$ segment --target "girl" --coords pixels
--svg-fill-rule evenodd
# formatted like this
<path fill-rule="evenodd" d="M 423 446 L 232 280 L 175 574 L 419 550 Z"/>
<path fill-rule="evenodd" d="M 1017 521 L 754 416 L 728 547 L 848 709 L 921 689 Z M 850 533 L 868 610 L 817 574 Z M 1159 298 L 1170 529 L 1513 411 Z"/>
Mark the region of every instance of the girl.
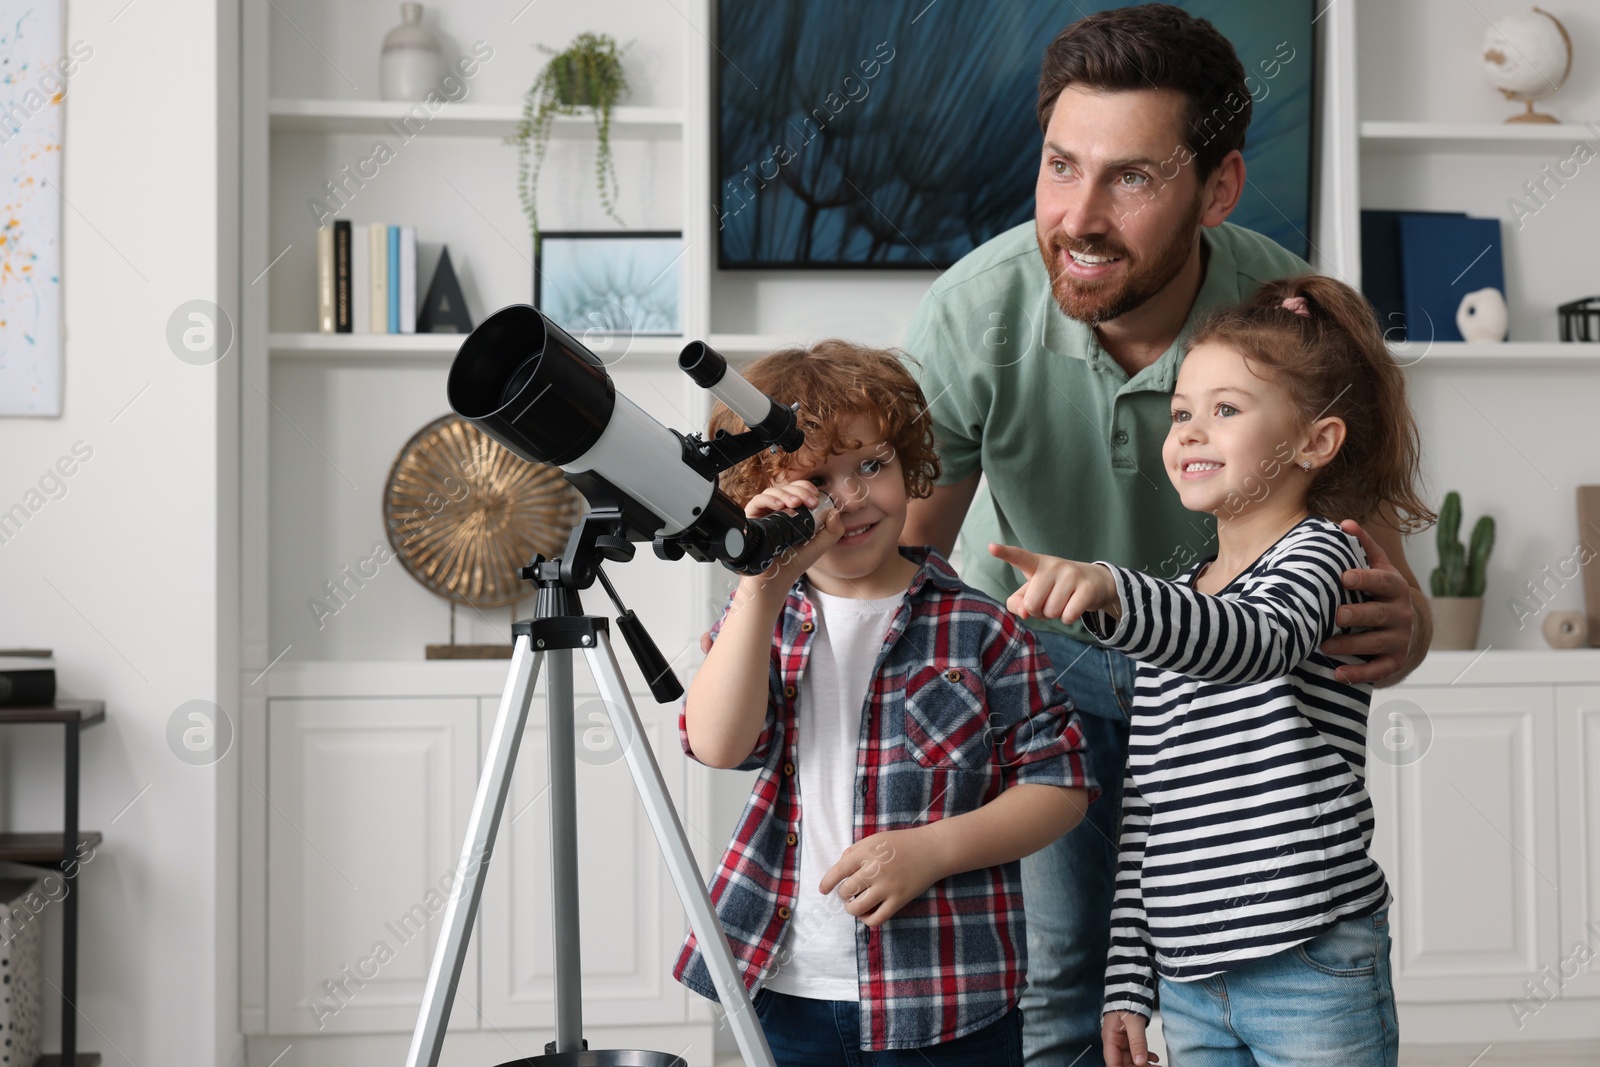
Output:
<path fill-rule="evenodd" d="M 1143 1035 L 1159 981 L 1167 1051 L 1181 1067 L 1225 1065 L 1396 1065 L 1397 1025 L 1389 973 L 1388 886 L 1368 850 L 1374 821 L 1364 782 L 1365 732 L 1371 685 L 1342 682 L 1336 668 L 1359 660 L 1318 651 L 1340 627 L 1338 608 L 1365 598 L 1341 586 L 1345 569 L 1368 566 L 1360 542 L 1336 520 L 1380 521 L 1409 534 L 1436 520 L 1417 494 L 1419 445 L 1400 370 L 1382 341 L 1373 311 L 1356 291 L 1324 276 L 1266 282 L 1244 305 L 1214 314 L 1192 336 L 1176 382 L 1163 460 L 1185 507 L 1217 517 L 1218 551 L 1170 582 L 1106 563 L 1085 564 L 992 544 L 991 553 L 1021 569 L 1029 580 L 1007 602 L 1017 614 L 1083 621 L 1098 638 L 1138 659 L 1102 1032 L 1107 1064 L 1154 1064 Z"/>

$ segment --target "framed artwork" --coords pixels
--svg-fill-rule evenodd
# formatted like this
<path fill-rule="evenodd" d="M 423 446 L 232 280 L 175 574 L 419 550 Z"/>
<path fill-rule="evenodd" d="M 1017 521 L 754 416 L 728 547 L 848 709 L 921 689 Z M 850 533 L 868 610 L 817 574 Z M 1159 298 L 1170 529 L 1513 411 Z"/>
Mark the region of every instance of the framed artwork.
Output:
<path fill-rule="evenodd" d="M 577 338 L 587 333 L 673 336 L 681 333 L 681 260 L 684 248 L 680 231 L 542 231 L 535 244 L 534 306 Z"/>
<path fill-rule="evenodd" d="M 1096 12 L 1127 6 L 1126 0 L 997 0 L 993 3 L 930 3 L 926 0 L 717 0 L 715 110 L 717 258 L 722 269 L 869 268 L 944 269 L 993 236 L 1032 219 L 1042 139 L 1035 112 L 1040 65 L 1046 45 L 1070 22 Z M 1234 0 L 1174 0 L 1178 7 L 1208 20 L 1235 45 L 1254 107 L 1243 153 L 1250 183 L 1229 221 L 1264 234 L 1305 259 L 1311 256 L 1314 48 L 1312 0 L 1241 4 Z"/>
<path fill-rule="evenodd" d="M 6 223 L 0 249 L 0 415 L 55 416 L 61 415 L 61 224 L 62 116 L 66 78 L 78 61 L 63 55 L 62 7 L 59 0 L 0 0 L 0 61 L 7 73 L 0 81 L 0 170 L 4 184 Z"/>

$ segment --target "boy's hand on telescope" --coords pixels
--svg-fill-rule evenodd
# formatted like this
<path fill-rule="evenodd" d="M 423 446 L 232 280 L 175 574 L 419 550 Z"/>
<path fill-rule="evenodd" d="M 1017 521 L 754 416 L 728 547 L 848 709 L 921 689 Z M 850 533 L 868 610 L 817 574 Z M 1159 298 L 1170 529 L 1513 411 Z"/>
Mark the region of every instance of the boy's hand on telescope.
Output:
<path fill-rule="evenodd" d="M 1109 1067 L 1145 1067 L 1159 1065 L 1159 1055 L 1148 1050 L 1146 1035 L 1146 1020 L 1142 1015 L 1130 1011 L 1118 1010 L 1105 1013 L 1102 1020 L 1102 1039 L 1104 1063 Z"/>
<path fill-rule="evenodd" d="M 845 528 L 841 512 L 835 507 L 826 512 L 821 525 L 810 540 L 781 552 L 770 567 L 760 575 L 744 580 L 771 583 L 784 590 L 790 586 L 843 536 Z M 792 509 L 799 511 L 814 508 L 822 498 L 822 491 L 810 481 L 798 480 L 770 487 L 752 498 L 745 506 L 745 517 L 754 519 L 776 512 Z"/>
<path fill-rule="evenodd" d="M 1101 566 L 1036 553 L 1013 546 L 990 543 L 989 548 L 991 555 L 1018 568 L 1027 578 L 1026 583 L 1009 597 L 1006 604 L 1008 610 L 1024 619 L 1037 617 L 1072 623 L 1088 611 L 1105 610 L 1115 617 L 1120 617 L 1120 605 L 1115 582 L 1109 570 Z"/>
<path fill-rule="evenodd" d="M 946 875 L 933 824 L 876 833 L 850 845 L 824 876 L 818 890 L 826 896 L 837 890 L 845 911 L 869 926 L 880 925 Z"/>

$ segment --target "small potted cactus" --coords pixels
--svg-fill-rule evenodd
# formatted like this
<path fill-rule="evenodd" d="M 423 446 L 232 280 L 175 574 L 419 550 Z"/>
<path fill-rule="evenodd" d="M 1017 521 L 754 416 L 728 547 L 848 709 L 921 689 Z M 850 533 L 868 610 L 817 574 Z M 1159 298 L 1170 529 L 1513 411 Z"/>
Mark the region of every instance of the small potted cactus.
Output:
<path fill-rule="evenodd" d="M 1459 493 L 1452 491 L 1447 494 L 1440 510 L 1436 529 L 1439 564 L 1431 573 L 1433 624 L 1432 650 L 1469 650 L 1476 647 L 1481 614 L 1487 562 L 1493 546 L 1495 531 L 1495 521 L 1487 516 L 1480 517 L 1473 529 L 1468 547 L 1464 548 L 1458 537 L 1461 519 L 1461 505 Z"/>

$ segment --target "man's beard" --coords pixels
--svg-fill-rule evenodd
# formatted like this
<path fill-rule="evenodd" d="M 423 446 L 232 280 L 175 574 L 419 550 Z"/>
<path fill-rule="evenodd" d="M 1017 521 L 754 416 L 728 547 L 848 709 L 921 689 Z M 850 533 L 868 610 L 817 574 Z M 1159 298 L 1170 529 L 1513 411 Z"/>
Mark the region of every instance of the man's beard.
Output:
<path fill-rule="evenodd" d="M 1053 297 L 1063 313 L 1092 327 L 1115 319 L 1137 308 L 1152 298 L 1177 276 L 1191 252 L 1201 212 L 1201 202 L 1198 194 L 1171 240 L 1147 260 L 1131 256 L 1127 250 L 1100 239 L 1086 241 L 1074 240 L 1058 232 L 1052 232 L 1047 238 L 1036 233 L 1036 238 L 1050 278 Z M 1070 251 L 1085 255 L 1120 257 L 1126 265 L 1120 281 L 1084 280 L 1071 277 L 1060 264 L 1062 256 Z"/>

